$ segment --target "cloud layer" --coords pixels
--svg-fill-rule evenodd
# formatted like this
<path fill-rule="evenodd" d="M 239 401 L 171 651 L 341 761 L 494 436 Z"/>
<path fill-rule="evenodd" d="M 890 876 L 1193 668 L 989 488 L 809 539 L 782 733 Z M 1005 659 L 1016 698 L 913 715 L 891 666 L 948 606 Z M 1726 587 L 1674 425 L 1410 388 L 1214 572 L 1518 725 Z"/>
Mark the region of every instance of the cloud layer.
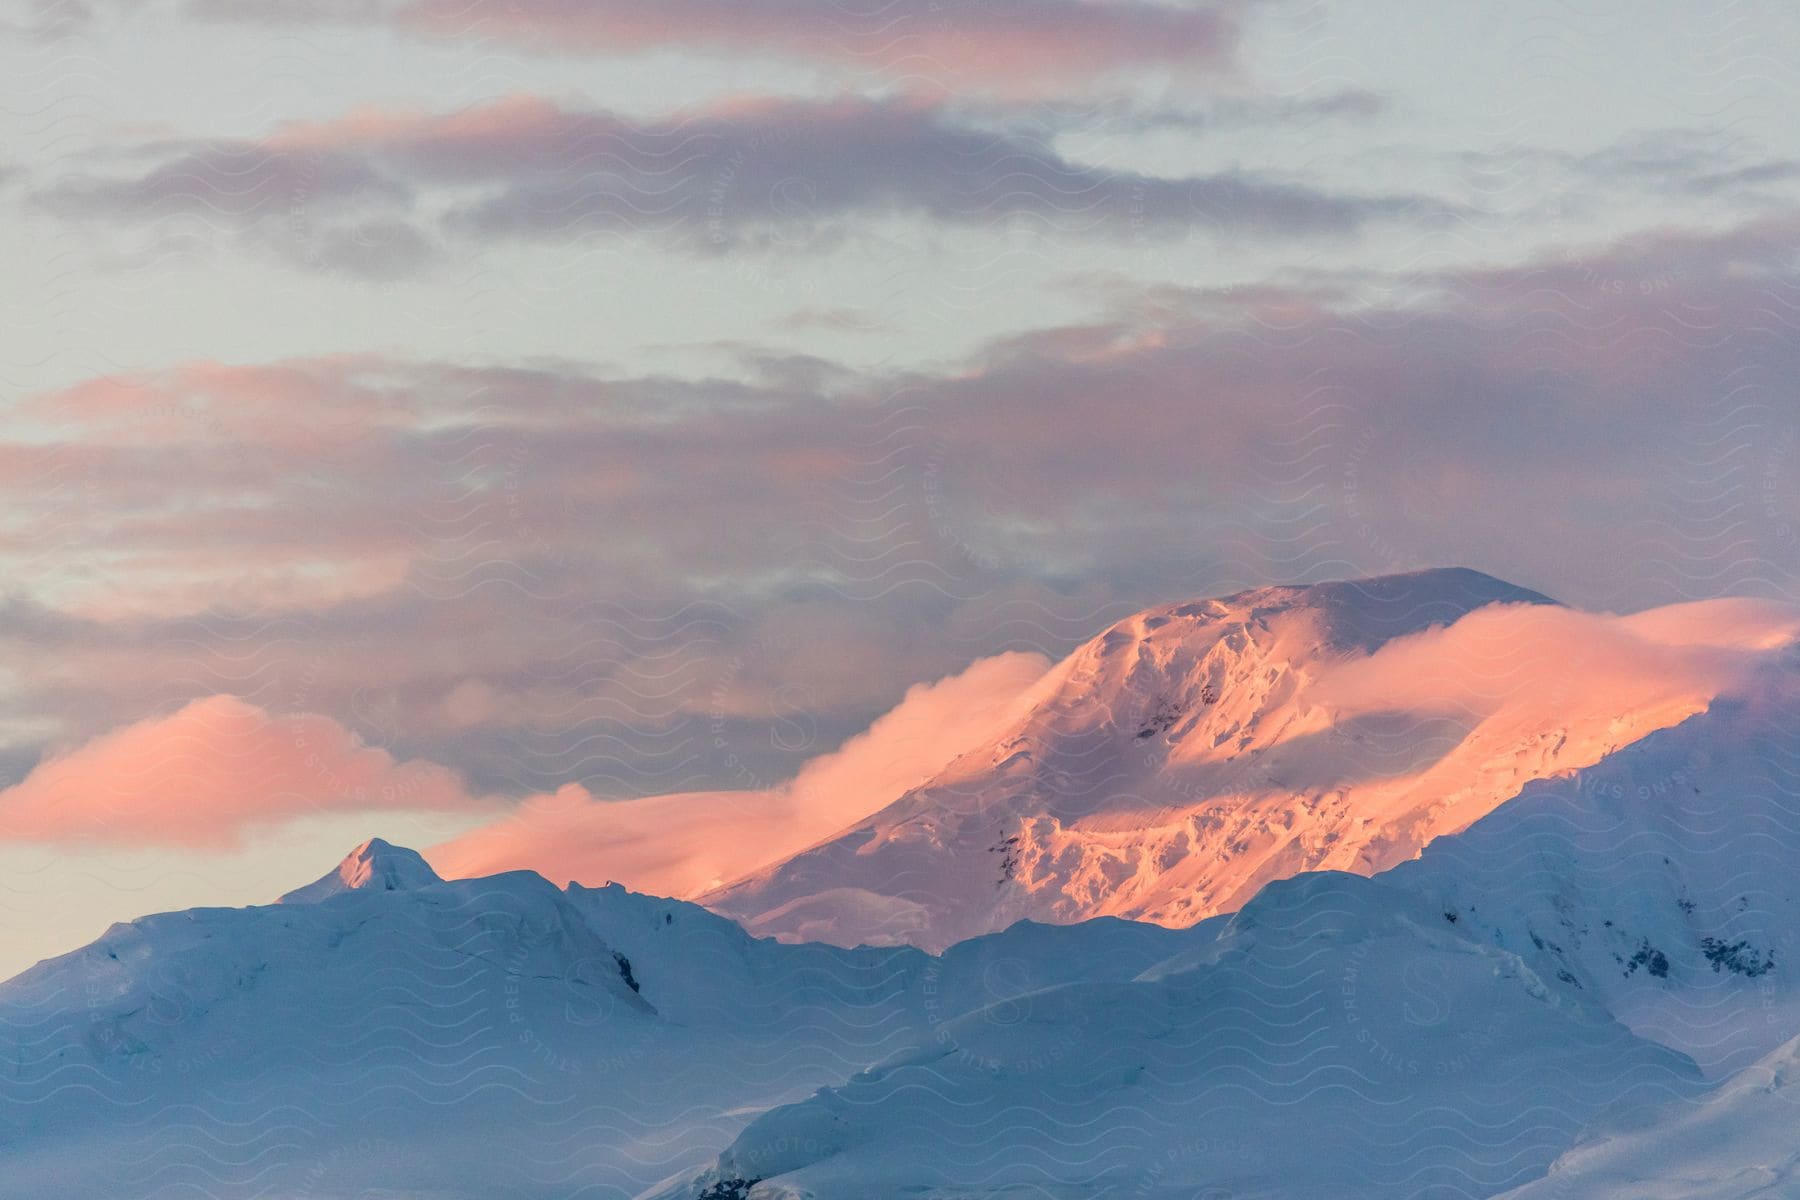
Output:
<path fill-rule="evenodd" d="M 795 778 L 772 788 L 601 801 L 577 784 L 517 801 L 475 796 L 457 772 L 423 760 L 398 761 L 327 717 L 309 713 L 279 718 L 228 694 L 196 700 L 168 716 L 146 719 L 49 756 L 19 783 L 0 791 L 0 841 L 219 850 L 239 847 L 246 834 L 303 818 L 335 813 L 430 812 L 505 813 L 431 852 L 432 861 L 447 875 L 478 875 L 519 868 L 535 869 L 560 881 L 619 882 L 656 894 L 691 895 L 805 847 L 887 803 L 994 734 L 1049 665 L 1038 655 L 1012 653 L 978 661 L 957 675 L 911 688 L 895 708 L 835 750 L 807 761 Z"/>
<path fill-rule="evenodd" d="M 415 274 L 446 252 L 517 240 L 560 244 L 593 235 L 652 240 L 688 252 L 710 254 L 757 249 L 802 253 L 844 236 L 851 227 L 898 217 L 941 226 L 1000 227 L 1013 220 L 1071 235 L 1131 240 L 1206 231 L 1253 237 L 1342 236 L 1380 220 L 1442 221 L 1445 207 L 1420 196 L 1340 194 L 1282 177 L 1243 170 L 1165 177 L 1068 158 L 1041 129 L 921 96 L 874 99 L 846 95 L 827 99 L 740 98 L 647 121 L 522 95 L 447 114 L 363 110 L 328 122 L 287 125 L 259 140 L 159 142 L 80 162 L 34 189 L 38 207 L 78 221 L 133 224 L 177 221 L 202 236 L 231 238 L 309 269 L 378 277 Z"/>
<path fill-rule="evenodd" d="M 834 66 L 857 76 L 927 80 L 946 87 L 1069 87 L 1124 71 L 1166 68 L 1204 76 L 1230 75 L 1238 36 L 1234 4 L 1160 3 L 1150 0 L 898 0 L 863 6 L 832 0 L 767 0 L 749 5 L 719 0 L 251 0 L 187 0 L 185 14 L 224 21 L 284 24 L 372 24 L 431 38 L 480 43 L 496 41 L 547 54 L 623 56 L 671 50 L 731 58 L 753 56 Z"/>
<path fill-rule="evenodd" d="M 619 883 L 652 894 L 694 897 L 802 851 L 901 797 L 968 752 L 984 749 L 1022 718 L 1051 664 L 1040 655 L 1011 653 L 977 661 L 959 674 L 911 688 L 895 708 L 837 748 L 809 759 L 792 779 L 771 787 L 601 800 L 577 783 L 518 799 L 475 795 L 456 771 L 422 760 L 398 761 L 324 716 L 274 717 L 232 696 L 212 696 L 50 756 L 19 784 L 0 792 L 0 841 L 217 850 L 240 846 L 246 834 L 325 814 L 424 812 L 493 814 L 490 820 L 427 852 L 436 869 L 448 876 L 476 876 L 517 869 L 536 870 L 556 882 Z M 1309 698 L 1341 723 L 1405 712 L 1465 729 L 1454 749 L 1403 786 L 1453 806 L 1480 789 L 1471 767 L 1494 757 L 1496 744 L 1583 763 L 1704 709 L 1714 697 L 1741 688 L 1800 632 L 1800 608 L 1750 599 L 1673 605 L 1623 618 L 1550 606 L 1499 606 L 1477 611 L 1452 625 L 1390 642 L 1371 656 L 1335 665 L 1316 681 Z"/>
<path fill-rule="evenodd" d="M 1153 602 L 1283 578 L 1321 578 L 1461 562 L 1598 607 L 1781 586 L 1800 542 L 1800 410 L 1782 400 L 1799 374 L 1789 225 L 1770 221 L 1707 238 L 1664 235 L 1527 267 L 1396 280 L 1375 275 L 1245 291 L 1092 289 L 1096 319 L 1005 341 L 942 371 L 859 371 L 750 354 L 729 377 L 613 376 L 565 363 L 483 367 L 351 355 L 251 366 L 209 363 L 89 381 L 32 398 L 0 452 L 0 557 L 20 586 L 0 612 L 15 687 L 8 718 L 70 741 L 225 692 L 274 712 L 329 712 L 396 756 L 442 760 L 493 792 L 548 792 L 574 779 L 600 795 L 767 787 L 895 704 L 904 684 L 1010 648 L 1058 654 L 1108 619 Z M 16 732 L 15 755 L 43 744 Z"/>

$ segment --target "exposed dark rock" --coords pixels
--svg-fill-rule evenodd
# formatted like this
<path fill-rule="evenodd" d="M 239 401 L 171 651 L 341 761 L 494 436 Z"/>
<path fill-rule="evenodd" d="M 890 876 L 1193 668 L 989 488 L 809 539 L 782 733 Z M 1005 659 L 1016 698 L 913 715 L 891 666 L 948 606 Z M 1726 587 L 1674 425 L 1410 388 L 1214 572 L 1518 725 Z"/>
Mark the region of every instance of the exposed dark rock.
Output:
<path fill-rule="evenodd" d="M 1702 941 L 1703 952 L 1716 973 L 1725 970 L 1752 978 L 1760 976 L 1772 970 L 1775 964 L 1772 954 L 1767 955 L 1755 950 L 1745 939 L 1727 944 L 1721 939 L 1709 937 Z"/>
<path fill-rule="evenodd" d="M 1669 972 L 1669 963 L 1665 953 L 1649 945 L 1648 941 L 1644 938 L 1635 954 L 1627 961 L 1625 973 L 1627 977 L 1633 974 L 1642 966 L 1650 976 L 1661 978 L 1666 978 Z"/>
<path fill-rule="evenodd" d="M 623 981 L 629 986 L 634 993 L 641 993 L 641 988 L 633 973 L 630 961 L 625 955 L 615 951 L 614 956 Z"/>

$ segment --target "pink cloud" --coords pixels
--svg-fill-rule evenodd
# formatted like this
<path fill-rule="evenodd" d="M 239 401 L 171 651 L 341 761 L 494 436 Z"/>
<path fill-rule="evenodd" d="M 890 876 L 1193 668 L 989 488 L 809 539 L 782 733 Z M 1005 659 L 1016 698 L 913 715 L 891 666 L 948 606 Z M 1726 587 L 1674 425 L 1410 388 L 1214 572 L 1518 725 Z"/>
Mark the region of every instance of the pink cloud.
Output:
<path fill-rule="evenodd" d="M 1774 601 L 1732 598 L 1668 606 L 1624 617 L 1546 605 L 1496 606 L 1475 611 L 1451 625 L 1392 641 L 1370 657 L 1345 664 L 1322 679 L 1316 695 L 1340 715 L 1399 709 L 1452 710 L 1483 718 L 1509 713 L 1522 726 L 1568 727 L 1582 715 L 1600 714 L 1601 732 L 1615 737 L 1629 712 L 1659 709 L 1699 711 L 1715 696 L 1744 682 L 1771 649 L 1788 646 L 1800 631 L 1800 608 Z"/>
<path fill-rule="evenodd" d="M 982 745 L 1018 715 L 1017 706 L 1049 666 L 1036 654 L 1008 653 L 977 661 L 958 675 L 911 688 L 896 707 L 835 751 L 811 760 L 789 784 L 765 790 L 673 794 L 620 801 L 599 800 L 575 784 L 528 800 L 512 814 L 427 851 L 434 868 L 449 877 L 478 876 L 511 869 L 534 869 L 558 883 L 616 881 L 653 894 L 692 896 L 804 849 L 896 799 L 964 753 Z"/>
<path fill-rule="evenodd" d="M 398 761 L 386 751 L 368 745 L 330 718 L 313 714 L 277 717 L 227 694 L 193 701 L 172 714 L 120 728 L 44 761 L 20 783 L 0 793 L 0 838 L 29 841 L 83 842 L 221 849 L 237 845 L 245 831 L 319 813 L 373 810 L 475 810 L 482 805 L 468 796 L 455 772 L 420 760 Z"/>
<path fill-rule="evenodd" d="M 830 64 L 864 75 L 897 76 L 966 88 L 1066 84 L 1157 66 L 1222 74 L 1231 71 L 1238 32 L 1229 6 L 1124 0 L 899 0 L 860 6 L 829 0 L 440 0 L 410 0 L 348 7 L 337 0 L 305 0 L 262 6 L 199 0 L 195 8 L 228 19 L 388 21 L 398 27 L 442 38 L 493 38 L 542 53 L 615 55 L 671 50 L 740 57 L 753 55 Z"/>
<path fill-rule="evenodd" d="M 435 849 L 434 863 L 451 875 L 475 875 L 516 868 L 536 869 L 561 882 L 618 880 L 669 894 L 691 893 L 796 851 L 895 798 L 989 736 L 1047 665 L 1037 654 L 1010 653 L 979 661 L 958 675 L 910 689 L 898 706 L 835 751 L 810 761 L 788 784 L 764 790 L 669 794 L 624 801 L 599 801 L 577 784 L 527 799 L 508 815 Z M 47 758 L 19 784 L 0 792 L 0 840 L 175 846 L 194 849 L 232 849 L 250 831 L 317 814 L 393 811 L 491 812 L 500 800 L 472 796 L 457 772 L 425 760 L 401 761 L 321 714 L 275 716 L 234 696 L 216 695 L 191 702 L 174 713 L 125 726 Z"/>
<path fill-rule="evenodd" d="M 31 403 L 32 414 L 91 438 L 145 446 L 196 444 L 211 448 L 243 443 L 270 445 L 295 454 L 341 451 L 381 429 L 409 422 L 418 416 L 416 397 L 396 384 L 381 362 L 368 356 L 344 355 L 248 366 L 208 360 L 191 361 L 165 371 L 95 377 L 35 398 Z"/>
<path fill-rule="evenodd" d="M 1371 819 L 1428 801 L 1434 813 L 1450 815 L 1438 828 L 1452 830 L 1477 819 L 1526 782 L 1592 764 L 1621 747 L 1706 710 L 1717 697 L 1747 687 L 1774 650 L 1791 645 L 1800 627 L 1800 608 L 1773 602 L 1727 599 L 1677 605 L 1624 617 L 1545 605 L 1489 607 L 1470 614 L 1451 625 L 1392 641 L 1371 655 L 1326 671 L 1314 692 L 1331 727 L 1341 728 L 1358 716 L 1402 712 L 1449 719 L 1463 730 L 1447 753 L 1417 772 L 1405 772 L 1362 795 Z"/>

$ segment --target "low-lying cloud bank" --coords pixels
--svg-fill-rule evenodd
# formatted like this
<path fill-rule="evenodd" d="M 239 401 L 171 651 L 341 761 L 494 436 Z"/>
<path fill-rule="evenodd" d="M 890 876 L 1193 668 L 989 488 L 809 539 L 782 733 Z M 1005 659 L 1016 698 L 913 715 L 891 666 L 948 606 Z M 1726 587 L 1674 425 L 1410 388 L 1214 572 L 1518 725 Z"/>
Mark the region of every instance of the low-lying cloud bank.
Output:
<path fill-rule="evenodd" d="M 791 781 L 773 788 L 604 800 L 575 783 L 516 803 L 473 794 L 456 771 L 422 760 L 400 761 L 318 713 L 278 717 L 226 694 L 195 701 L 174 713 L 125 727 L 48 758 L 17 785 L 0 792 L 0 840 L 214 850 L 235 849 L 249 832 L 321 814 L 411 811 L 494 813 L 497 818 L 429 852 L 444 874 L 465 876 L 532 868 L 560 882 L 618 882 L 659 894 L 690 895 L 798 851 L 896 798 L 962 753 L 990 739 L 1049 665 L 1036 654 L 1014 652 L 979 660 L 955 676 L 914 686 L 895 708 L 835 750 L 810 760 Z"/>
<path fill-rule="evenodd" d="M 513 814 L 428 851 L 428 857 L 441 874 L 474 877 L 510 869 L 533 869 L 560 883 L 617 881 L 644 892 L 689 897 L 796 853 L 889 803 L 962 754 L 996 735 L 1020 699 L 1048 668 L 1048 662 L 1036 654 L 1009 653 L 976 662 L 959 675 L 911 688 L 897 707 L 836 750 L 811 760 L 790 783 L 764 790 L 675 794 L 622 801 L 597 800 L 577 784 L 528 800 Z"/>
<path fill-rule="evenodd" d="M 434 866 L 451 877 L 531 868 L 560 883 L 619 881 L 643 892 L 695 896 L 801 851 L 890 803 L 964 754 L 988 744 L 1021 717 L 1052 664 L 1038 654 L 1008 653 L 979 660 L 957 675 L 912 687 L 896 707 L 836 749 L 809 760 L 794 778 L 776 787 L 607 800 L 574 783 L 516 801 L 474 794 L 455 771 L 423 760 L 401 761 L 317 713 L 278 717 L 230 696 L 213 696 L 53 755 L 0 797 L 0 840 L 229 850 L 249 832 L 320 814 L 410 811 L 491 814 L 490 820 L 428 851 Z M 1483 741 L 1558 736 L 1593 742 L 1570 750 L 1586 761 L 1705 707 L 1713 698 L 1743 686 L 1800 634 L 1800 609 L 1770 601 L 1728 599 L 1671 606 L 1623 617 L 1548 606 L 1494 606 L 1331 667 L 1313 686 L 1309 700 L 1338 719 L 1403 712 L 1464 719 Z M 1427 773 L 1446 798 L 1457 794 L 1459 749 Z"/>
<path fill-rule="evenodd" d="M 1477 610 L 1450 625 L 1392 641 L 1372 655 L 1340 665 L 1319 682 L 1313 697 L 1344 715 L 1405 710 L 1487 719 L 1503 714 L 1552 726 L 1566 723 L 1574 715 L 1605 715 L 1622 729 L 1632 714 L 1671 704 L 1698 703 L 1747 683 L 1749 675 L 1800 633 L 1800 608 L 1776 601 L 1731 598 L 1667 606 L 1624 617 L 1546 605 L 1501 605 Z"/>

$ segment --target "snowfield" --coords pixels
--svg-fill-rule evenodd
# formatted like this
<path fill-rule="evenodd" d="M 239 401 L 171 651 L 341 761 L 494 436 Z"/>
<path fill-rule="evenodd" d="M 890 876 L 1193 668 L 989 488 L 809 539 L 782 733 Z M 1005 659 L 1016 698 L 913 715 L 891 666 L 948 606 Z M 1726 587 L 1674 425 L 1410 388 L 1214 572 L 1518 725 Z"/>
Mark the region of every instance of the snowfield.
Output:
<path fill-rule="evenodd" d="M 1793 612 L 1752 602 L 1710 602 L 1621 618 L 1581 614 L 1472 572 L 1446 571 L 1173 605 L 1120 623 L 1064 661 L 1024 699 L 1010 731 L 867 821 L 711 899 L 730 914 L 612 887 L 559 889 L 530 871 L 446 882 L 413 852 L 375 839 L 275 905 L 146 916 L 0 986 L 0 1194 L 39 1197 L 659 1197 L 671 1200 L 1094 1198 L 1730 1200 L 1797 1195 L 1792 1094 L 1800 1016 L 1800 675 Z"/>

